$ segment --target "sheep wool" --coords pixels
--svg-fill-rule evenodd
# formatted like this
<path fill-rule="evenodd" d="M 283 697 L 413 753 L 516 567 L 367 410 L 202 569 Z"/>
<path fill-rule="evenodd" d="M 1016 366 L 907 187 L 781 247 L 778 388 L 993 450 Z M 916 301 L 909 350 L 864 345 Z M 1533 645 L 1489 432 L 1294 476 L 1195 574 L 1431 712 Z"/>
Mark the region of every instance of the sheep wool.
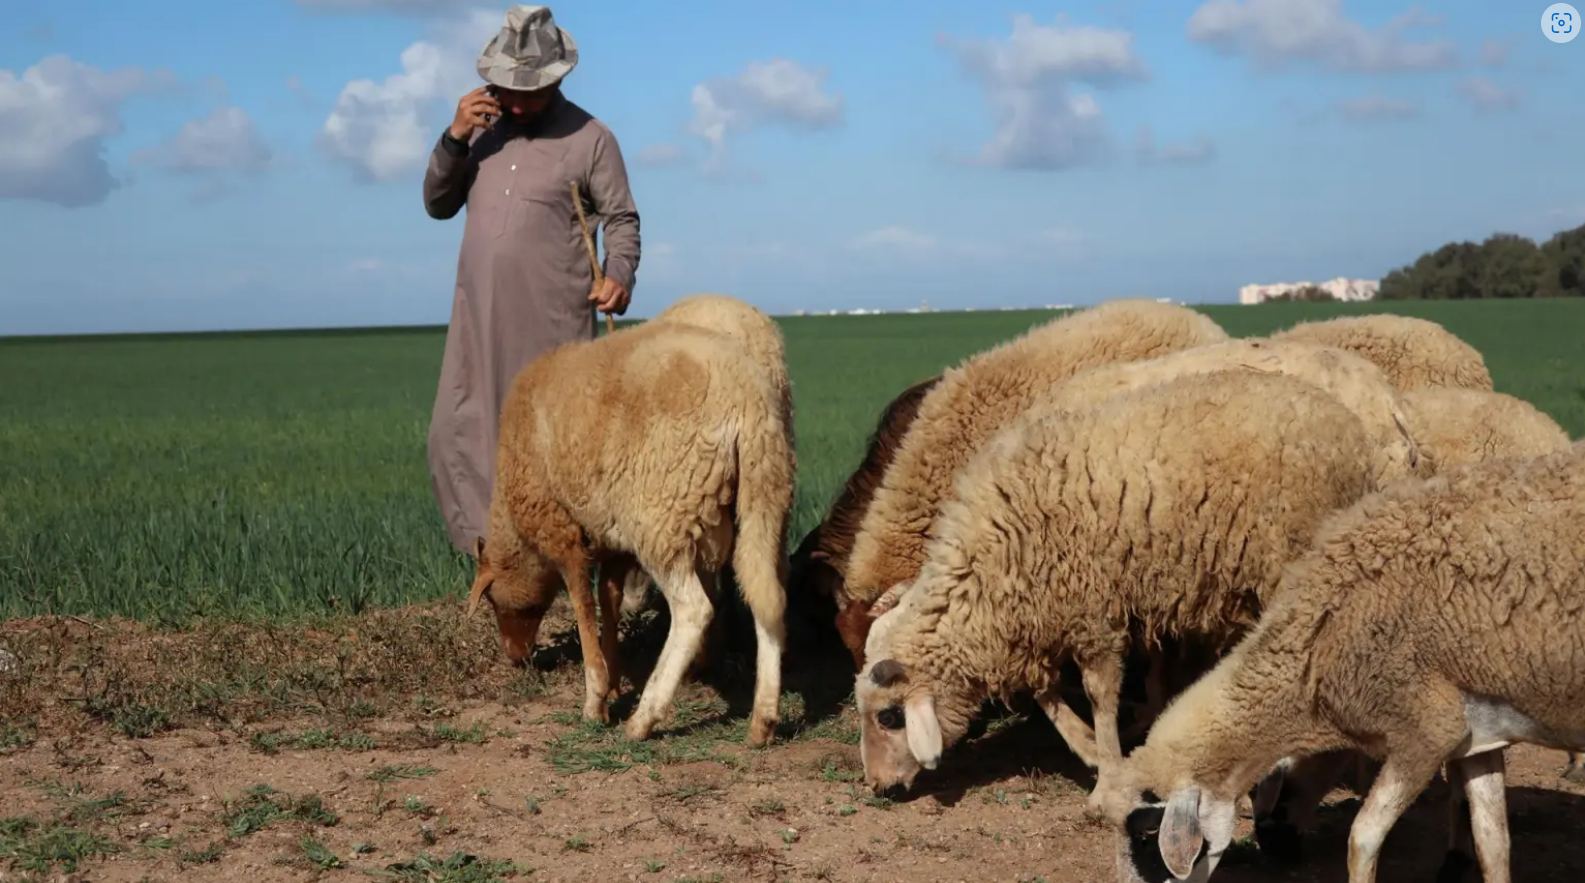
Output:
<path fill-rule="evenodd" d="M 481 540 L 469 611 L 486 598 L 495 610 L 503 651 L 514 661 L 522 661 L 533 646 L 540 622 L 562 584 L 568 588 L 578 622 L 586 675 L 585 719 L 608 720 L 607 705 L 616 688 L 616 612 L 623 576 L 602 573 L 600 633 L 596 631 L 588 577 L 591 562 L 631 559 L 656 578 L 672 612 L 671 628 L 652 675 L 626 728 L 630 738 L 644 739 L 670 704 L 685 667 L 695 655 L 713 613 L 699 574 L 714 574 L 731 558 L 743 599 L 753 615 L 759 654 L 749 744 L 766 744 L 778 719 L 781 653 L 785 635 L 785 529 L 793 493 L 793 458 L 776 395 L 743 347 L 719 333 L 679 323 L 647 323 L 612 335 L 563 345 L 533 361 L 518 374 L 503 407 L 488 542 Z"/>
<path fill-rule="evenodd" d="M 713 293 L 701 293 L 682 297 L 653 317 L 650 323 L 681 323 L 703 328 L 725 334 L 747 349 L 755 364 L 764 372 L 781 405 L 782 420 L 790 439 L 794 438 L 794 404 L 790 379 L 786 363 L 784 338 L 777 323 L 767 314 L 743 300 L 726 295 Z"/>
<path fill-rule="evenodd" d="M 1493 389 L 1492 378 L 1480 352 L 1435 322 L 1420 318 L 1390 314 L 1371 314 L 1300 323 L 1269 336 L 1275 340 L 1308 340 L 1354 351 L 1380 366 L 1394 385 L 1404 391 L 1435 387 L 1455 387 L 1489 391 Z"/>
<path fill-rule="evenodd" d="M 1447 467 L 1485 461 L 1498 456 L 1537 456 L 1565 450 L 1572 444 L 1567 432 L 1552 418 L 1528 402 L 1513 396 L 1492 391 L 1446 387 L 1421 389 L 1405 393 L 1401 399 L 1409 427 L 1434 472 Z"/>
<path fill-rule="evenodd" d="M 1025 414 L 985 445 L 959 477 L 956 497 L 945 504 L 925 567 L 895 608 L 878 618 L 866 646 L 866 668 L 857 679 L 865 775 L 872 788 L 909 787 L 921 766 L 933 769 L 944 747 L 960 739 L 984 698 L 1028 689 L 1046 697 L 1057 691 L 1060 666 L 1069 658 L 1078 665 L 1093 708 L 1102 781 L 1121 756 L 1115 717 L 1124 657 L 1136 632 L 1147 642 L 1160 635 L 1202 634 L 1219 645 L 1231 644 L 1255 619 L 1260 597 L 1276 585 L 1283 563 L 1301 550 L 1323 517 L 1369 490 L 1372 446 L 1361 421 L 1334 396 L 1306 380 L 1241 368 L 1176 378 L 1114 395 L 1092 408 Z"/>
<path fill-rule="evenodd" d="M 1052 386 L 1096 365 L 1156 357 L 1187 348 L 1228 339 L 1227 333 L 1205 316 L 1186 307 L 1140 299 L 1120 299 L 1067 314 L 948 369 L 920 403 L 918 415 L 863 517 L 849 560 L 845 586 L 848 597 L 868 608 L 883 592 L 914 577 L 922 563 L 927 536 L 942 499 L 950 492 L 953 478 L 981 444 Z"/>
<path fill-rule="evenodd" d="M 1535 457 L 1507 457 L 1447 470 L 1434 478 L 1396 483 L 1327 518 L 1309 550 L 1287 568 L 1281 586 L 1258 624 L 1213 670 L 1176 698 L 1157 721 L 1144 745 L 1132 752 L 1105 801 L 1107 816 L 1120 832 L 1159 825 L 1156 847 L 1169 870 L 1181 877 L 1212 870 L 1233 835 L 1235 800 L 1282 759 L 1350 748 L 1381 758 L 1383 764 L 1353 823 L 1348 846 L 1349 883 L 1374 883 L 1381 845 L 1402 812 L 1446 763 L 1466 795 L 1483 880 L 1508 881 L 1508 837 L 1503 800 L 1503 747 L 1522 742 L 1568 751 L 1585 747 L 1585 444 L 1577 442 L 1566 451 Z M 1133 865 L 1119 845 L 1119 866 L 1126 880 Z M 1166 801 L 1149 805 L 1139 799 L 1148 790 Z"/>

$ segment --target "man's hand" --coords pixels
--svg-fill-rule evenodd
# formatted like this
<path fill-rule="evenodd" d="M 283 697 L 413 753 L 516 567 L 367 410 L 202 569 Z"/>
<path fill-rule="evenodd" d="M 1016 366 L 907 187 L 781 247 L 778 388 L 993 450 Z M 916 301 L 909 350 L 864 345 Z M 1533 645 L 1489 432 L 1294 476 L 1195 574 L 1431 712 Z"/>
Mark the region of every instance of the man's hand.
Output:
<path fill-rule="evenodd" d="M 595 303 L 599 310 L 608 314 L 623 315 L 629 303 L 630 293 L 619 283 L 609 277 L 605 277 L 602 282 L 595 285 L 589 296 L 589 300 Z"/>
<path fill-rule="evenodd" d="M 475 128 L 488 128 L 489 123 L 485 118 L 486 114 L 500 115 L 501 111 L 499 104 L 488 92 L 488 86 L 481 86 L 463 96 L 459 101 L 449 132 L 454 139 L 466 142 Z"/>

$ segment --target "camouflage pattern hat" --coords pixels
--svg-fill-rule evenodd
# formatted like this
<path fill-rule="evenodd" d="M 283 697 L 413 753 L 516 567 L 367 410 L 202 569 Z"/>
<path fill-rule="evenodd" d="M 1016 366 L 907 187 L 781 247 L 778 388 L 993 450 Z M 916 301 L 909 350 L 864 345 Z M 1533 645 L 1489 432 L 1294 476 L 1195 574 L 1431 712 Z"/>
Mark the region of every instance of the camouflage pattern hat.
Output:
<path fill-rule="evenodd" d="M 536 90 L 554 86 L 573 70 L 578 60 L 578 51 L 572 36 L 554 22 L 550 8 L 546 6 L 515 4 L 508 9 L 502 29 L 487 43 L 476 63 L 477 72 L 487 82 L 503 88 L 518 90 Z"/>

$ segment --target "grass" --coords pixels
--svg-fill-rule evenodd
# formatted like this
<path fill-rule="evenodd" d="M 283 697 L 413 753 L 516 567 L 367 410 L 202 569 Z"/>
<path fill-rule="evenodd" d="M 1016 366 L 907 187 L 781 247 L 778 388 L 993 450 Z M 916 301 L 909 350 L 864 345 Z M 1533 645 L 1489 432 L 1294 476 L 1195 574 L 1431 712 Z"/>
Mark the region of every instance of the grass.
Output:
<path fill-rule="evenodd" d="M 443 338 L 437 329 L 0 341 L 0 462 L 7 466 L 0 492 L 0 619 L 47 614 L 118 616 L 175 626 L 210 618 L 276 621 L 353 614 L 380 607 L 455 598 L 468 586 L 468 565 L 446 542 L 427 478 L 425 436 Z M 800 476 L 792 529 L 799 535 L 815 523 L 857 459 L 880 407 L 906 385 L 1053 317 L 1046 310 L 869 317 L 794 317 L 783 320 L 797 405 Z M 1483 351 L 1499 389 L 1532 401 L 1577 436 L 1585 432 L 1585 391 L 1569 366 L 1585 329 L 1585 303 L 1568 300 L 1340 305 L 1298 304 L 1203 308 L 1235 336 L 1263 333 L 1305 318 L 1386 310 L 1435 319 Z M 99 713 L 131 735 L 168 728 L 157 704 L 126 695 L 100 700 Z M 449 732 L 439 737 L 472 739 L 477 733 Z"/>

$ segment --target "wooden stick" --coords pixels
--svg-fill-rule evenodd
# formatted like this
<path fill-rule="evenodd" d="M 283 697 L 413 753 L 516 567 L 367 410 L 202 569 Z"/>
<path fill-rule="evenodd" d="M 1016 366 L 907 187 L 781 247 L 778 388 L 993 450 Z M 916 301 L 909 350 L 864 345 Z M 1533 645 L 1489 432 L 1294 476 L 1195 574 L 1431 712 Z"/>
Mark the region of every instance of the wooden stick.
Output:
<path fill-rule="evenodd" d="M 589 228 L 584 210 L 579 186 L 577 180 L 571 180 L 569 184 L 580 228 L 593 273 L 596 286 L 600 285 L 603 281 L 603 273 L 600 267 L 591 233 Z M 605 314 L 607 334 L 614 333 L 614 316 L 609 312 Z"/>

